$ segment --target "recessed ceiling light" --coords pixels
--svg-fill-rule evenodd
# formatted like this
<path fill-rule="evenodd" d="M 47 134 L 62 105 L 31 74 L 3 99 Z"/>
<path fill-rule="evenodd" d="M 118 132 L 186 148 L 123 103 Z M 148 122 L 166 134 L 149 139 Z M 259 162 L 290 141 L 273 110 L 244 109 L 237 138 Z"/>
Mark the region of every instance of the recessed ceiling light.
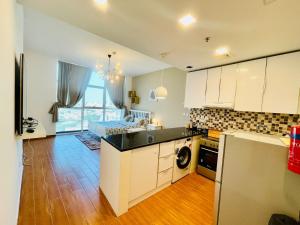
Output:
<path fill-rule="evenodd" d="M 105 12 L 107 10 L 108 6 L 108 0 L 94 0 L 96 7 L 100 9 L 100 10 Z"/>
<path fill-rule="evenodd" d="M 227 47 L 221 47 L 215 50 L 215 54 L 218 56 L 229 56 L 229 48 Z"/>
<path fill-rule="evenodd" d="M 108 0 L 95 0 L 96 3 L 100 5 L 106 5 L 108 2 Z"/>
<path fill-rule="evenodd" d="M 184 26 L 188 26 L 196 22 L 196 20 L 193 16 L 189 14 L 190 15 L 187 15 L 179 19 L 179 23 L 183 25 Z"/>

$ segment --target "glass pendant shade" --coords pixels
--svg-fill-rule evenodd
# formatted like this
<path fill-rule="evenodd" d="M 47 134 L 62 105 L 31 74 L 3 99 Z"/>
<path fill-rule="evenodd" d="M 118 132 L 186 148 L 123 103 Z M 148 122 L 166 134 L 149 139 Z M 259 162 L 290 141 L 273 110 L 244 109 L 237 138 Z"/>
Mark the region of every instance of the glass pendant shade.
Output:
<path fill-rule="evenodd" d="M 155 93 L 156 99 L 165 99 L 167 97 L 168 93 L 166 88 L 162 86 L 160 86 L 155 89 Z"/>
<path fill-rule="evenodd" d="M 118 63 L 113 67 L 111 65 L 111 59 L 112 55 L 110 53 L 108 56 L 108 63 L 107 70 L 105 73 L 103 70 L 103 65 L 99 64 L 96 65 L 97 74 L 104 79 L 105 79 L 111 83 L 114 83 L 118 81 L 122 75 L 123 71 L 121 69 L 121 65 L 122 64 Z M 114 52 L 113 54 L 115 54 Z"/>

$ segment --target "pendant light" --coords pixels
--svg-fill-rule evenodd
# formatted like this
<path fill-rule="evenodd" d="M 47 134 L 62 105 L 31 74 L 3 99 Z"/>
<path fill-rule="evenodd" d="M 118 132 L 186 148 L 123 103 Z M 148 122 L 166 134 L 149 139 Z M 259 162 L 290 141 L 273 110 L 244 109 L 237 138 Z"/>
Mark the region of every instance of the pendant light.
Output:
<path fill-rule="evenodd" d="M 166 99 L 167 95 L 168 95 L 168 91 L 167 91 L 166 87 L 163 86 L 163 80 L 164 70 L 161 70 L 161 82 L 160 86 L 155 89 L 155 95 L 157 100 L 161 100 Z"/>
<path fill-rule="evenodd" d="M 161 71 L 160 86 L 158 86 L 155 90 L 155 95 L 157 100 L 162 100 L 166 99 L 166 98 L 168 94 L 167 88 L 163 86 L 164 69 L 162 70 Z M 161 52 L 160 56 L 162 59 L 169 53 L 162 53 Z"/>

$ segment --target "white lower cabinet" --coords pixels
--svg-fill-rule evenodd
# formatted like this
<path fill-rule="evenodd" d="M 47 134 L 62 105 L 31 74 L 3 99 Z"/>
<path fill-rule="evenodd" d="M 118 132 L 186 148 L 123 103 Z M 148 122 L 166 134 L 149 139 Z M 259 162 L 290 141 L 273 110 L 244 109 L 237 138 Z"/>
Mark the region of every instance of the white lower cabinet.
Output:
<path fill-rule="evenodd" d="M 130 189 L 129 194 L 129 202 L 155 189 L 157 184 L 158 159 L 159 149 L 159 145 L 154 145 L 132 150 L 131 161 Z"/>
<path fill-rule="evenodd" d="M 162 143 L 160 145 L 159 162 L 158 177 L 157 182 L 157 186 L 158 188 L 164 185 L 166 185 L 171 184 L 173 171 L 174 157 L 175 140 L 170 142 Z"/>
<path fill-rule="evenodd" d="M 159 157 L 163 157 L 166 156 L 173 154 L 174 154 L 175 143 L 174 141 L 170 141 L 170 142 L 161 143 L 160 146 L 160 150 Z"/>
<path fill-rule="evenodd" d="M 170 155 L 161 157 L 160 159 L 159 157 L 159 172 L 163 171 L 172 167 L 173 167 L 174 157 L 174 155 L 172 154 Z"/>
<path fill-rule="evenodd" d="M 158 174 L 157 185 L 157 187 L 159 187 L 165 184 L 170 183 L 171 183 L 172 177 L 172 175 L 173 167 L 172 167 L 168 169 L 163 171 Z"/>
<path fill-rule="evenodd" d="M 131 153 L 130 178 L 129 197 L 129 203 L 131 206 L 150 196 L 159 190 L 171 184 L 173 171 L 174 155 L 174 141 L 173 141 L 163 143 L 132 150 Z"/>

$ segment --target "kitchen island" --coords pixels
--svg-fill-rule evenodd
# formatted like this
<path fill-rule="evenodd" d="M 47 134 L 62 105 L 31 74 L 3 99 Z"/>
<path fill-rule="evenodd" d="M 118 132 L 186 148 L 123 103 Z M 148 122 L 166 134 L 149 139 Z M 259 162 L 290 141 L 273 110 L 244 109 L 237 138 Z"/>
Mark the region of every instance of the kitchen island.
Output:
<path fill-rule="evenodd" d="M 197 153 L 199 146 L 199 142 L 201 131 L 192 131 L 181 127 L 161 130 L 144 131 L 133 133 L 120 134 L 102 137 L 101 144 L 100 169 L 100 188 L 109 202 L 116 215 L 119 216 L 128 211 L 129 208 L 159 191 L 170 185 L 171 185 L 174 156 L 175 145 L 177 141 L 187 138 L 192 138 L 192 156 L 190 172 L 195 171 L 197 160 Z"/>

